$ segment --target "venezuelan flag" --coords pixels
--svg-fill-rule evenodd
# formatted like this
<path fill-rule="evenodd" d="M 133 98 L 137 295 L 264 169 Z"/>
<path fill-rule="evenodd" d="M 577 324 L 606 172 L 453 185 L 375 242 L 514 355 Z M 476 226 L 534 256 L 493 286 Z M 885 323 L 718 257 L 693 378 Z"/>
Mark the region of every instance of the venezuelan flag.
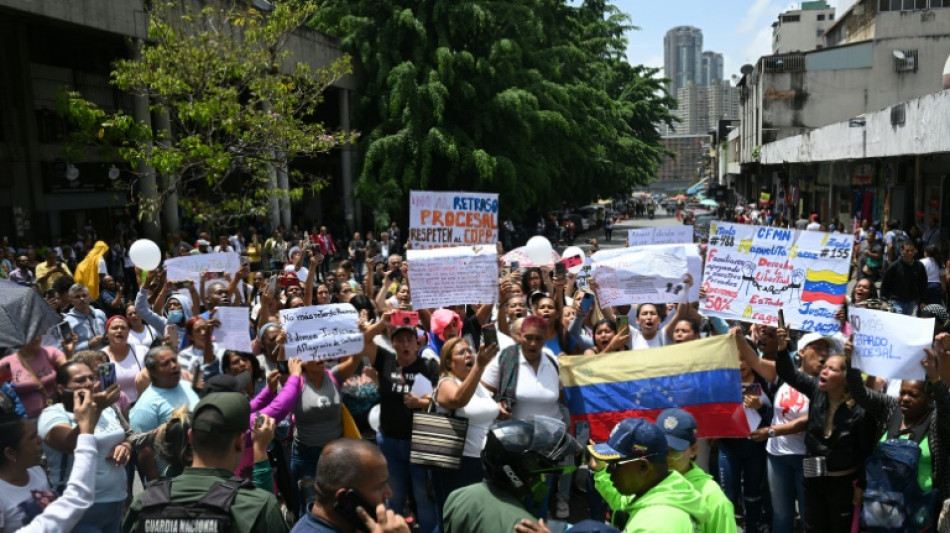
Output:
<path fill-rule="evenodd" d="M 845 303 L 845 298 L 848 280 L 848 273 L 839 273 L 828 270 L 815 271 L 808 269 L 802 293 L 802 301 L 807 302 L 822 300 L 834 305 L 840 305 Z"/>
<path fill-rule="evenodd" d="M 690 412 L 698 421 L 699 437 L 746 437 L 750 431 L 743 409 L 737 347 L 735 337 L 723 335 L 654 349 L 583 356 L 563 356 L 559 358 L 560 374 L 572 421 L 587 420 L 590 424 L 591 437 L 597 441 L 605 441 L 614 425 L 622 419 L 634 417 L 644 418 L 654 421 L 663 408 L 678 407 Z"/>

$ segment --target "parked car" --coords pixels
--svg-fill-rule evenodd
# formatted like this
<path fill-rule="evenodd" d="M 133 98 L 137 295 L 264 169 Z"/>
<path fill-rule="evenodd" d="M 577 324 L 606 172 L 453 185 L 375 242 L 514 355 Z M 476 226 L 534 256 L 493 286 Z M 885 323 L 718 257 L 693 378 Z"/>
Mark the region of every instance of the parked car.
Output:
<path fill-rule="evenodd" d="M 586 231 L 590 230 L 593 225 L 593 223 L 589 217 L 588 213 L 581 211 L 574 211 L 565 216 L 571 219 L 574 223 L 576 228 L 582 231 Z"/>

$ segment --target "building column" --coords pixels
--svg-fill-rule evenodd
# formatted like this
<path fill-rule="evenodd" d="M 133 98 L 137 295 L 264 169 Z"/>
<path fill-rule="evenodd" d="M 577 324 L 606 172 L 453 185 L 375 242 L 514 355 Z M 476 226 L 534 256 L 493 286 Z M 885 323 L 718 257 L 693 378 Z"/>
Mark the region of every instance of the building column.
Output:
<path fill-rule="evenodd" d="M 161 214 L 164 230 L 169 233 L 178 234 L 180 231 L 180 223 L 177 184 L 172 176 L 160 176 L 161 184 L 161 189 L 160 194 L 164 197 Z M 155 130 L 163 132 L 164 139 L 158 142 L 170 147 L 171 142 L 171 134 L 170 119 L 167 110 L 161 109 L 155 113 L 154 122 Z"/>
<path fill-rule="evenodd" d="M 285 154 L 281 152 L 276 152 L 276 168 L 277 184 L 280 194 L 278 201 L 281 224 L 288 229 L 292 227 L 291 206 L 291 202 L 288 195 L 289 191 L 288 161 Z"/>
<path fill-rule="evenodd" d="M 352 144 L 348 143 L 341 146 L 341 168 L 343 191 L 343 198 L 344 216 L 347 229 L 347 236 L 352 235 L 356 228 L 355 207 L 353 188 L 353 152 L 355 148 Z M 340 117 L 340 128 L 347 134 L 351 133 L 349 96 L 349 92 L 346 88 L 338 90 Z"/>
<path fill-rule="evenodd" d="M 142 162 L 137 169 L 139 183 L 140 197 L 139 206 L 145 237 L 158 243 L 162 242 L 161 235 L 161 228 L 159 220 L 159 198 L 154 169 Z M 133 95 L 133 119 L 151 129 L 152 123 L 149 111 L 149 102 L 147 96 Z M 131 43 L 131 52 L 133 59 L 138 60 L 141 56 L 142 39 L 137 39 Z"/>

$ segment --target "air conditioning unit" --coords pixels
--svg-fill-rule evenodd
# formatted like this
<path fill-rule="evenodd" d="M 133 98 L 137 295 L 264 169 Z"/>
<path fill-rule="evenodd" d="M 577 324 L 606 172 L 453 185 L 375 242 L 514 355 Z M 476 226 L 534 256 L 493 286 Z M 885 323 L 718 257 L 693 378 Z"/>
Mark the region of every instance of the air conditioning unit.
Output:
<path fill-rule="evenodd" d="M 918 52 L 917 50 L 894 50 L 893 54 L 895 61 L 895 68 L 896 72 L 917 72 Z"/>

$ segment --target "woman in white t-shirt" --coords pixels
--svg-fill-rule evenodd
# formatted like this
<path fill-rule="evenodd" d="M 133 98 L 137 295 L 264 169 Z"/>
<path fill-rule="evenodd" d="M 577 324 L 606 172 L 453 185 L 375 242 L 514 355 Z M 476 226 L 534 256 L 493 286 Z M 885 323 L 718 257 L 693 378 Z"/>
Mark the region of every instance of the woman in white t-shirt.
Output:
<path fill-rule="evenodd" d="M 0 494 L 0 530 L 13 532 L 26 525 L 56 499 L 56 495 L 51 489 L 45 472 L 40 465 L 43 453 L 42 444 L 34 423 L 13 413 L 0 414 Z"/>
<path fill-rule="evenodd" d="M 56 403 L 44 409 L 38 420 L 38 432 L 44 443 L 51 482 L 57 491 L 62 491 L 67 484 L 73 461 L 73 455 L 80 430 L 73 415 L 75 391 L 85 391 L 103 405 L 114 405 L 119 398 L 120 390 L 114 385 L 100 393 L 98 377 L 91 368 L 82 362 L 72 361 L 63 366 L 57 373 L 57 388 Z M 111 407 L 104 407 L 93 433 L 96 440 L 99 457 L 97 463 L 94 502 L 72 531 L 76 533 L 118 533 L 120 526 L 127 494 L 127 471 L 125 467 L 131 456 L 132 448 L 117 414 Z"/>
<path fill-rule="evenodd" d="M 480 383 L 483 372 L 498 352 L 498 345 L 482 345 L 476 355 L 465 338 L 455 337 L 446 341 L 442 348 L 440 362 L 440 377 L 435 394 L 435 400 L 439 413 L 452 413 L 458 417 L 468 419 L 468 426 L 460 469 L 454 470 L 432 469 L 437 508 L 441 510 L 449 494 L 459 488 L 479 482 L 484 478 L 480 456 L 485 444 L 489 427 L 499 415 L 499 405 L 493 400 L 491 392 Z"/>
<path fill-rule="evenodd" d="M 143 321 L 136 311 L 134 303 L 130 303 L 126 306 L 125 315 L 129 327 L 128 338 L 128 343 L 132 345 L 139 345 L 143 346 L 147 349 L 151 347 L 154 341 L 162 339 L 164 332 L 160 333 Z"/>
<path fill-rule="evenodd" d="M 938 249 L 935 245 L 927 245 L 924 250 L 924 257 L 919 261 L 924 265 L 927 276 L 927 292 L 925 302 L 928 304 L 938 304 L 943 305 L 943 297 L 946 292 L 946 284 L 947 280 L 945 271 L 939 267 L 942 263 Z"/>
<path fill-rule="evenodd" d="M 129 322 L 123 315 L 115 315 L 106 322 L 106 336 L 109 344 L 101 350 L 107 354 L 116 367 L 116 380 L 119 385 L 120 389 L 133 405 L 137 400 L 139 394 L 136 384 L 144 390 L 148 382 L 148 375 L 144 365 L 144 358 L 148 351 L 147 347 L 137 344 L 129 344 Z"/>

